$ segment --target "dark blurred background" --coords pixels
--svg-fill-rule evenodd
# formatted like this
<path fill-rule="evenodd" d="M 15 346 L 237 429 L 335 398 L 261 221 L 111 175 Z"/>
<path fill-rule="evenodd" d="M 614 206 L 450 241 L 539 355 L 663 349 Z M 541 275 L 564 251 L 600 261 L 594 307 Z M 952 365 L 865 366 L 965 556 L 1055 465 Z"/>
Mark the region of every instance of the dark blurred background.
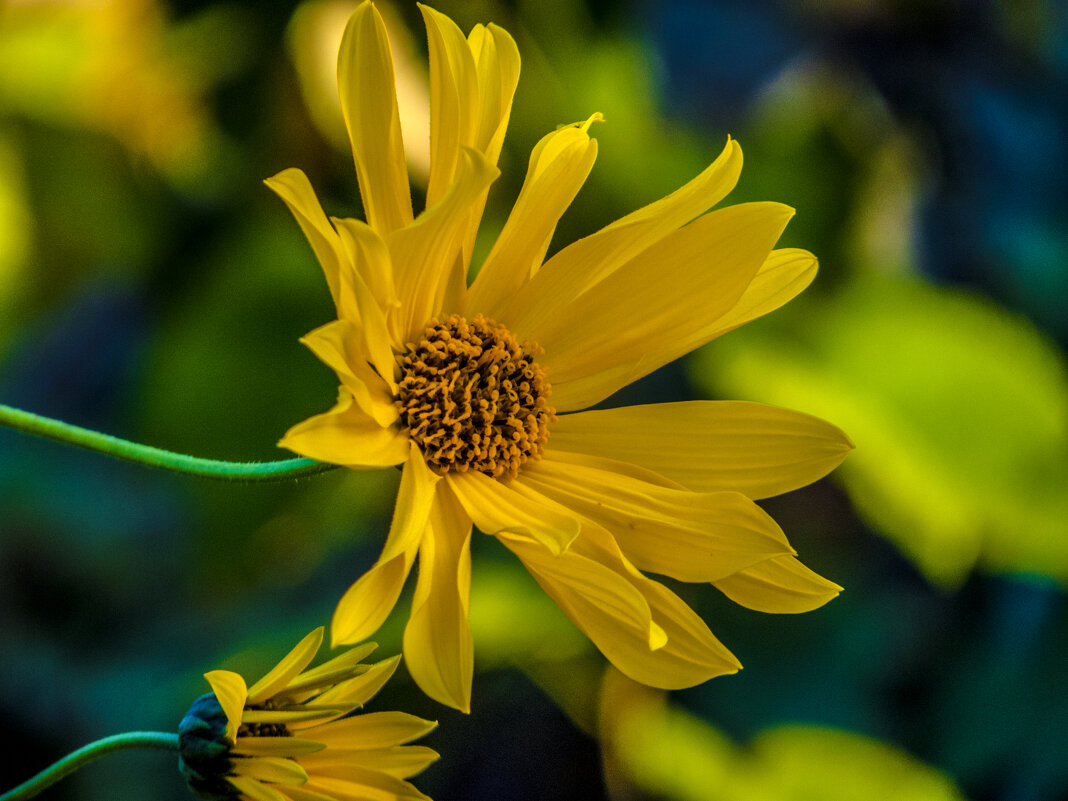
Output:
<path fill-rule="evenodd" d="M 637 687 L 614 673 L 492 538 L 475 538 L 472 616 L 477 651 L 473 713 L 466 717 L 424 699 L 402 672 L 373 702 L 442 721 L 427 741 L 443 758 L 415 782 L 438 801 L 577 799 L 711 801 L 842 799 L 1057 801 L 1068 797 L 1068 603 L 1068 389 L 1063 352 L 1068 340 L 1068 5 L 1050 0 L 798 0 L 794 2 L 443 1 L 462 28 L 494 20 L 517 38 L 524 64 L 507 141 L 479 243 L 484 253 L 518 191 L 531 145 L 552 128 L 602 112 L 599 162 L 554 239 L 554 249 L 678 187 L 715 158 L 728 134 L 740 140 L 747 160 L 734 200 L 781 200 L 799 211 L 782 241 L 820 256 L 819 278 L 798 300 L 628 389 L 619 402 L 725 397 L 769 402 L 820 415 L 846 429 L 858 448 L 831 478 L 767 504 L 807 564 L 847 588 L 838 600 L 806 616 L 769 616 L 735 607 L 707 586 L 678 588 L 747 667 L 739 674 L 669 695 Z M 286 428 L 331 404 L 336 380 L 296 340 L 333 314 L 326 284 L 299 229 L 261 180 L 291 165 L 306 170 L 330 214 L 359 215 L 359 197 L 334 95 L 336 44 L 353 3 L 10 0 L 0 6 L 0 402 L 177 451 L 224 459 L 286 458 L 274 445 Z M 0 790 L 92 739 L 131 729 L 173 730 L 212 668 L 228 666 L 256 679 L 312 627 L 326 623 L 338 597 L 378 554 L 390 516 L 397 474 L 336 471 L 304 482 L 237 486 L 157 472 L 0 430 Z M 56 799 L 187 798 L 171 756 L 128 752 L 95 764 L 41 796 Z M 425 38 L 415 3 L 378 3 L 392 24 L 413 180 L 426 173 L 414 132 L 426 124 Z M 384 656 L 399 651 L 404 602 L 378 638 Z"/>

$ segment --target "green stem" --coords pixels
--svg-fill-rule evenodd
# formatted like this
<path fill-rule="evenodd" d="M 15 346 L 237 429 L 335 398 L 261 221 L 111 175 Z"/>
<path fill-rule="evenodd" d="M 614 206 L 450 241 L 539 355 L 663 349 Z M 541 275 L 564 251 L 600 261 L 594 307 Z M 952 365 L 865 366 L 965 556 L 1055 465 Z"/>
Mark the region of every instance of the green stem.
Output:
<path fill-rule="evenodd" d="M 56 762 L 29 780 L 0 796 L 0 801 L 20 801 L 31 798 L 59 780 L 92 761 L 107 754 L 124 749 L 139 748 L 151 748 L 179 752 L 179 739 L 177 734 L 157 732 L 129 732 L 103 738 L 80 748 Z"/>
<path fill-rule="evenodd" d="M 337 467 L 304 457 L 267 462 L 236 462 L 199 458 L 133 442 L 0 404 L 0 425 L 27 433 L 95 451 L 113 457 L 178 472 L 219 479 L 244 482 L 281 480 L 317 474 Z"/>

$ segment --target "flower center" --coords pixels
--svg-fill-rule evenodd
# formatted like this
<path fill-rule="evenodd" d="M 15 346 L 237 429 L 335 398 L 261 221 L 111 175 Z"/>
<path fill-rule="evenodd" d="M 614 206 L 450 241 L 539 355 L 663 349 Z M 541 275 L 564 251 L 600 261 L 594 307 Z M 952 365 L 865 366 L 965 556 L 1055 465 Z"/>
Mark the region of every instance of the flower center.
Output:
<path fill-rule="evenodd" d="M 546 403 L 551 391 L 542 369 L 533 359 L 541 352 L 536 344 L 526 342 L 521 347 L 506 327 L 479 314 L 471 321 L 454 314 L 443 322 L 431 320 L 419 342 L 407 344 L 405 353 L 398 357 L 401 372 L 397 403 L 410 437 L 418 444 L 429 467 L 439 474 L 455 471 L 475 470 L 494 477 L 515 477 L 525 461 L 538 459 L 548 438 L 548 425 L 554 418 L 554 409 Z"/>

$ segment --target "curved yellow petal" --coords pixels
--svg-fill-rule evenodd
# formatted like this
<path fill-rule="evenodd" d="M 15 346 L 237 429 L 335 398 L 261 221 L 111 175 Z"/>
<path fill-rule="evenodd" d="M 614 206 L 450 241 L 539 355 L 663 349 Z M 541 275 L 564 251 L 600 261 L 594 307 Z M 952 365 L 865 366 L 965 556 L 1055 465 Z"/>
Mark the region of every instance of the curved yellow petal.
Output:
<path fill-rule="evenodd" d="M 438 754 L 427 746 L 409 746 L 381 747 L 370 749 L 353 750 L 334 748 L 301 758 L 301 763 L 308 770 L 317 775 L 324 773 L 324 769 L 349 766 L 380 771 L 388 775 L 403 779 L 416 775 L 439 758 Z"/>
<path fill-rule="evenodd" d="M 279 442 L 280 446 L 312 459 L 356 468 L 393 466 L 407 460 L 409 449 L 406 434 L 397 427 L 383 428 L 355 404 L 352 395 L 344 392 L 337 405 L 328 412 L 310 418 L 290 428 Z"/>
<path fill-rule="evenodd" d="M 714 322 L 714 330 L 710 336 L 704 331 L 699 332 L 696 338 L 702 344 L 780 307 L 803 291 L 814 279 L 818 270 L 818 260 L 810 252 L 796 248 L 781 248 L 771 252 L 752 281 L 734 307 Z M 685 348 L 680 354 L 688 352 L 698 345 L 682 343 Z"/>
<path fill-rule="evenodd" d="M 314 735 L 331 748 L 356 749 L 369 749 L 401 745 L 421 737 L 437 727 L 437 722 L 425 720 L 407 713 L 390 711 L 366 713 L 326 724 L 316 730 Z"/>
<path fill-rule="evenodd" d="M 413 444 L 403 469 L 394 515 L 383 551 L 376 563 L 346 591 L 336 607 L 331 624 L 331 645 L 357 642 L 373 634 L 385 620 L 396 603 L 428 527 L 435 498 L 434 486 L 440 478 L 427 468 L 417 447 Z"/>
<path fill-rule="evenodd" d="M 247 703 L 251 705 L 259 705 L 279 692 L 310 663 L 322 644 L 325 629 L 321 625 L 304 637 L 274 668 L 248 689 Z"/>
<path fill-rule="evenodd" d="M 476 66 L 479 89 L 480 113 L 474 146 L 486 155 L 489 160 L 496 164 L 503 144 L 520 72 L 520 54 L 514 39 L 506 30 L 494 24 L 485 25 L 475 25 L 468 37 L 468 44 L 473 54 Z"/>
<path fill-rule="evenodd" d="M 459 173 L 442 198 L 430 207 L 411 224 L 389 236 L 387 242 L 394 267 L 398 293 L 404 305 L 401 318 L 405 342 L 417 341 L 429 320 L 441 313 L 450 294 L 456 295 L 466 280 L 466 265 L 461 258 L 466 222 L 483 193 L 499 174 L 498 169 L 476 150 L 464 149 Z"/>
<path fill-rule="evenodd" d="M 807 414 L 758 403 L 735 401 L 691 401 L 624 407 L 562 415 L 551 425 L 549 447 L 553 450 L 605 457 L 639 465 L 673 480 L 694 491 L 708 492 L 732 490 L 757 500 L 797 489 L 821 478 L 843 461 L 853 446 L 847 436 L 835 426 Z"/>
<path fill-rule="evenodd" d="M 589 136 L 588 130 L 592 122 L 604 119 L 596 113 L 584 123 L 564 127 L 545 136 L 532 151 L 524 184 L 509 217 L 471 287 L 467 302 L 471 315 L 481 312 L 494 319 L 503 319 L 501 312 L 516 291 L 538 271 L 559 220 L 587 178 L 597 155 L 597 142 Z"/>
<path fill-rule="evenodd" d="M 607 529 L 615 538 L 627 559 L 640 569 L 691 582 L 706 582 L 724 578 L 772 556 L 794 553 L 781 530 L 771 517 L 745 496 L 734 492 L 701 493 L 662 487 L 605 469 L 594 461 L 584 464 L 553 459 L 550 452 L 540 461 L 524 468 L 522 482 Z"/>
<path fill-rule="evenodd" d="M 231 760 L 232 769 L 238 774 L 264 782 L 287 785 L 297 785 L 305 783 L 308 779 L 308 773 L 293 759 L 274 757 L 249 757 Z"/>
<path fill-rule="evenodd" d="M 587 637 L 615 664 L 628 663 L 634 651 L 649 653 L 665 644 L 663 629 L 655 624 L 647 601 L 628 579 L 610 566 L 570 549 L 556 556 L 538 542 L 526 536 L 502 532 L 497 538 L 516 555 L 543 589 Z"/>
<path fill-rule="evenodd" d="M 399 322 L 399 315 L 402 305 L 398 297 L 392 263 L 386 242 L 367 224 L 360 220 L 352 218 L 332 218 L 342 244 L 351 255 L 355 271 L 368 291 L 370 296 L 380 308 L 385 321 L 388 334 L 386 340 L 399 348 L 403 343 Z M 376 360 L 376 365 L 380 370 L 384 367 Z M 368 316 L 360 311 L 361 317 Z"/>
<path fill-rule="evenodd" d="M 227 718 L 226 737 L 232 743 L 236 741 L 237 732 L 241 724 L 247 693 L 245 681 L 239 674 L 224 670 L 214 670 L 204 674 Z"/>
<path fill-rule="evenodd" d="M 818 575 L 792 556 L 784 556 L 767 560 L 732 576 L 714 582 L 715 586 L 736 603 L 758 611 L 774 613 L 798 613 L 810 611 L 823 605 L 838 595 L 842 587 Z"/>
<path fill-rule="evenodd" d="M 289 786 L 285 788 L 285 797 L 290 801 L 342 801 L 342 799 L 320 792 L 309 790 L 305 784 L 301 786 Z"/>
<path fill-rule="evenodd" d="M 470 697 L 473 672 L 473 644 L 468 619 L 470 584 L 470 550 L 471 520 L 449 490 L 446 482 L 437 485 L 437 496 L 431 512 L 429 526 L 419 548 L 419 571 L 410 617 L 403 636 L 403 652 L 409 673 L 425 694 L 442 703 L 465 712 L 470 712 Z"/>
<path fill-rule="evenodd" d="M 333 685 L 357 672 L 359 663 L 377 649 L 377 643 L 369 642 L 346 650 L 336 657 L 325 662 L 310 670 L 303 672 L 288 683 L 281 694 L 283 698 L 300 702 L 305 700 L 317 690 Z"/>
<path fill-rule="evenodd" d="M 692 334 L 731 309 L 745 292 L 794 212 L 791 208 L 772 202 L 740 204 L 717 210 L 668 235 L 576 299 L 561 306 L 532 308 L 522 327 L 509 325 L 518 337 L 535 339 L 546 351 L 540 360 L 553 387 L 553 404 L 559 412 L 585 408 L 677 357 L 678 342 L 699 345 Z"/>
<path fill-rule="evenodd" d="M 309 242 L 324 272 L 333 299 L 339 315 L 345 310 L 341 274 L 346 266 L 338 235 L 329 222 L 306 175 L 298 168 L 288 168 L 263 182 L 283 200 L 295 218 Z"/>
<path fill-rule="evenodd" d="M 349 19 L 339 48 L 337 76 L 342 113 L 351 144 L 363 204 L 368 224 L 383 236 L 411 222 L 413 218 L 409 185 L 397 104 L 392 56 L 384 22 L 372 2 L 363 2 Z"/>
<path fill-rule="evenodd" d="M 442 198 L 460 169 L 462 147 L 474 147 L 479 121 L 479 93 L 478 76 L 473 54 L 463 33 L 449 17 L 423 4 L 418 4 L 426 26 L 429 50 L 431 107 L 430 136 L 431 167 L 427 191 L 427 203 L 428 207 Z"/>
<path fill-rule="evenodd" d="M 323 693 L 315 703 L 334 703 L 360 707 L 367 703 L 391 678 L 402 658 L 398 655 L 375 664 L 365 673 L 348 680 Z M 316 728 L 310 733 L 313 737 L 320 727 L 331 723 L 316 724 Z"/>
<path fill-rule="evenodd" d="M 377 370 L 371 368 L 361 346 L 361 328 L 348 320 L 340 319 L 319 327 L 301 338 L 301 342 L 307 347 L 325 364 L 335 371 L 341 383 L 353 397 L 359 407 L 381 427 L 387 428 L 399 420 L 399 411 L 394 403 L 392 387 Z"/>
<path fill-rule="evenodd" d="M 526 535 L 540 543 L 551 553 L 558 554 L 566 550 L 579 533 L 580 525 L 575 515 L 546 498 L 530 491 L 517 482 L 504 483 L 476 471 L 447 474 L 446 480 L 461 505 L 476 527 L 486 534 L 495 535 L 505 532 Z"/>
<path fill-rule="evenodd" d="M 742 153 L 737 141 L 729 139 L 725 148 L 713 163 L 694 179 L 673 193 L 621 218 L 595 233 L 566 246 L 542 266 L 534 280 L 525 286 L 500 315 L 514 331 L 530 329 L 545 314 L 552 314 L 635 258 L 669 234 L 703 214 L 727 195 L 736 185 L 742 166 Z"/>
<path fill-rule="evenodd" d="M 325 794 L 338 801 L 431 801 L 431 799 L 404 780 L 366 768 L 337 766 L 323 769 L 306 785 L 307 789 Z"/>
<path fill-rule="evenodd" d="M 665 689 L 677 689 L 696 685 L 718 675 L 736 672 L 741 666 L 735 657 L 711 632 L 701 618 L 671 591 L 659 583 L 644 576 L 627 561 L 608 532 L 596 526 L 584 527 L 584 535 L 576 543 L 575 549 L 587 557 L 607 566 L 629 582 L 644 598 L 650 609 L 653 622 L 659 629 L 666 641 L 661 647 L 652 650 L 644 648 L 624 631 L 617 631 L 612 645 L 615 651 L 602 650 L 621 672 L 644 684 Z"/>
<path fill-rule="evenodd" d="M 240 791 L 242 797 L 254 801 L 290 801 L 287 797 L 276 789 L 250 776 L 228 775 L 226 780 Z"/>

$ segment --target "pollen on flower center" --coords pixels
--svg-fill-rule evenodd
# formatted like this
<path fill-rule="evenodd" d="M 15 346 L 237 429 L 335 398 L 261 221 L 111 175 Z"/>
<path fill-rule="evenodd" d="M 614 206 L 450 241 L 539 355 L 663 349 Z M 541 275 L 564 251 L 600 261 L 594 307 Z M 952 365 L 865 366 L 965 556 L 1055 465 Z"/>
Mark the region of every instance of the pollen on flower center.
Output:
<path fill-rule="evenodd" d="M 541 350 L 531 342 L 520 345 L 506 327 L 479 314 L 470 321 L 456 314 L 441 322 L 432 319 L 419 342 L 407 344 L 405 353 L 398 357 L 401 376 L 396 400 L 410 437 L 420 448 L 429 467 L 439 474 L 455 471 L 475 470 L 496 478 L 515 477 L 525 461 L 538 459 L 548 438 L 548 424 L 554 419 L 554 410 L 547 402 L 551 389 L 542 369 L 534 360 Z"/>

